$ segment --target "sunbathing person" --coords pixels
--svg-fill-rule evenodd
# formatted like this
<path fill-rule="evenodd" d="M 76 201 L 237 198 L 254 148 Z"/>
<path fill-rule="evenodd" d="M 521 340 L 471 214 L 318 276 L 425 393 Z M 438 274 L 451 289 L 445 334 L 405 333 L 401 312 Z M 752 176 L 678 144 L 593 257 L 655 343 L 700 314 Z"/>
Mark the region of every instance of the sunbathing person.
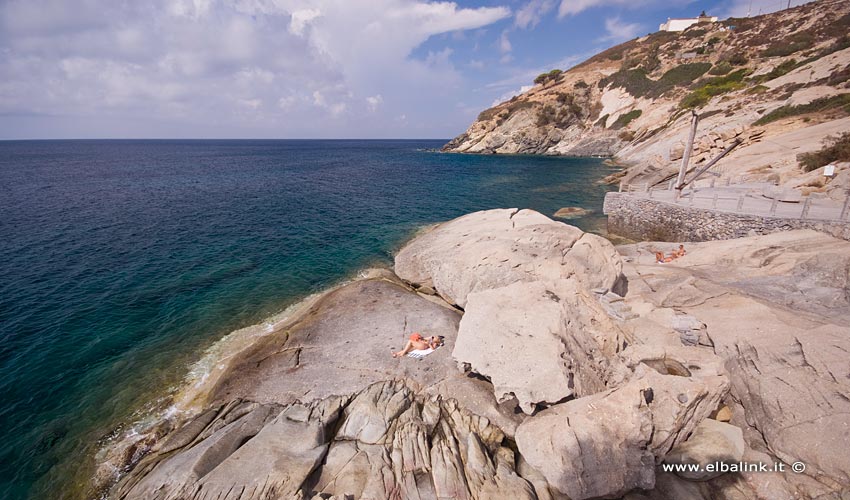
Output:
<path fill-rule="evenodd" d="M 443 337 L 439 336 L 432 336 L 424 339 L 419 333 L 412 333 L 404 348 L 400 351 L 393 353 L 393 357 L 398 357 L 403 356 L 414 350 L 424 350 L 430 348 L 435 349 L 443 345 Z"/>
<path fill-rule="evenodd" d="M 677 257 L 681 257 L 685 255 L 687 253 L 686 252 L 683 245 L 681 244 L 680 243 L 678 250 L 676 250 L 672 253 Z"/>
<path fill-rule="evenodd" d="M 655 254 L 656 262 L 660 264 L 663 263 L 668 263 L 672 261 L 675 257 L 671 256 L 669 257 L 665 257 L 663 253 L 656 250 Z"/>
<path fill-rule="evenodd" d="M 404 348 L 400 351 L 393 353 L 393 357 L 398 357 L 403 356 L 413 350 L 422 350 L 427 349 L 432 346 L 430 346 L 430 339 L 426 339 L 422 337 L 419 333 L 414 333 L 410 335 L 409 339 Z"/>

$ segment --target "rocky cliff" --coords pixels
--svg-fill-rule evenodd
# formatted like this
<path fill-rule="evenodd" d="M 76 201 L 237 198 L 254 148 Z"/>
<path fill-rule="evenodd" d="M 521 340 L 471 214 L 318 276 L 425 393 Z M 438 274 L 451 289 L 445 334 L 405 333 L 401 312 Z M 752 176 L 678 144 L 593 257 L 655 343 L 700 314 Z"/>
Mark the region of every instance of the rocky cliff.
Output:
<path fill-rule="evenodd" d="M 469 129 L 446 145 L 444 151 L 475 153 L 518 153 L 560 155 L 607 155 L 630 167 L 610 181 L 659 183 L 676 173 L 688 133 L 691 109 L 701 116 L 692 165 L 704 164 L 737 138 L 743 143 L 714 169 L 723 176 L 772 177 L 785 183 L 802 175 L 796 156 L 821 149 L 826 137 L 850 130 L 850 3 L 842 0 L 820 0 L 796 8 L 758 17 L 697 24 L 680 33 L 657 32 L 611 48 L 566 71 L 543 74 L 532 89 L 481 113 Z"/>
<path fill-rule="evenodd" d="M 103 470 L 122 470 L 118 483 L 102 482 L 108 497 L 134 499 L 259 499 L 276 498 L 453 499 L 714 498 L 804 498 L 850 491 L 850 465 L 846 459 L 850 385 L 845 353 L 850 352 L 850 308 L 847 294 L 850 244 L 810 231 L 693 245 L 686 256 L 668 265 L 654 264 L 653 243 L 615 249 L 608 241 L 528 210 L 505 209 L 474 213 L 441 225 L 409 242 L 396 257 L 395 273 L 381 270 L 315 298 L 284 323 L 216 361 L 217 369 L 194 394 L 195 410 L 169 417 L 145 435 L 130 435 L 111 451 Z M 741 461 L 805 461 L 807 473 L 677 474 L 662 471 L 662 465 Z M 444 336 L 447 344 L 421 360 L 389 356 L 413 331 Z"/>

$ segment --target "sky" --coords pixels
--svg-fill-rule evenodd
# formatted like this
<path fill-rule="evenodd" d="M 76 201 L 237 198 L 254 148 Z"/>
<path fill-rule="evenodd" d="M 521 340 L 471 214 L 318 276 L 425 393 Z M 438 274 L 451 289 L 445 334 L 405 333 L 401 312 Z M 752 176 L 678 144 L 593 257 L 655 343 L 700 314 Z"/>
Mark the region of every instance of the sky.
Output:
<path fill-rule="evenodd" d="M 481 111 L 528 88 L 537 74 L 555 68 L 565 69 L 610 46 L 657 30 L 668 17 L 692 17 L 704 10 L 721 18 L 771 12 L 787 6 L 787 0 L 467 0 L 454 2 L 417 0 L 41 0 L 0 0 L 0 139 L 123 138 L 450 138 L 463 132 Z"/>

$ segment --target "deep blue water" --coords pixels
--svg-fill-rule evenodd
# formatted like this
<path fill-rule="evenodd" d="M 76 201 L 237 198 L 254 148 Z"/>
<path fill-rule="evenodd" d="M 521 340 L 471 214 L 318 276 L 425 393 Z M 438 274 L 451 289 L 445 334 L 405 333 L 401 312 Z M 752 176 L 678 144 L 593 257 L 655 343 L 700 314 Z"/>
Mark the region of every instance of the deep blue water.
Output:
<path fill-rule="evenodd" d="M 441 154 L 422 150 L 443 145 L 438 141 L 0 141 L 0 430 L 0 498 L 59 498 L 71 495 L 66 488 L 73 469 L 93 453 L 95 442 L 158 392 L 179 380 L 204 348 L 234 329 L 257 323 L 307 294 L 333 284 L 370 265 L 390 263 L 394 250 L 420 226 L 449 219 L 476 210 L 500 207 L 529 207 L 550 215 L 563 205 L 594 208 L 597 214 L 572 222 L 588 230 L 600 225 L 601 202 L 606 188 L 594 183 L 609 171 L 599 160 Z"/>

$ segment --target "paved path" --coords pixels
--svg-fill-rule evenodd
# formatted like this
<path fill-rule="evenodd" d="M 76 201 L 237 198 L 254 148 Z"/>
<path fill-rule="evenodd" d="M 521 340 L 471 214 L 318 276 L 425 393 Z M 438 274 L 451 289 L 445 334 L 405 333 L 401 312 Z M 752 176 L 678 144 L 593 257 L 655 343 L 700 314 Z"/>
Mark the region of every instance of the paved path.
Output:
<path fill-rule="evenodd" d="M 630 194 L 634 196 L 703 209 L 712 209 L 733 213 L 786 218 L 798 218 L 808 220 L 850 220 L 850 210 L 847 206 L 847 202 L 836 201 L 816 193 L 797 202 L 776 202 L 762 194 L 774 185 L 767 183 L 743 183 L 724 186 L 687 188 L 677 202 L 675 198 L 675 191 L 664 189 L 653 189 L 649 192 L 645 191 L 645 186 L 630 186 Z"/>

